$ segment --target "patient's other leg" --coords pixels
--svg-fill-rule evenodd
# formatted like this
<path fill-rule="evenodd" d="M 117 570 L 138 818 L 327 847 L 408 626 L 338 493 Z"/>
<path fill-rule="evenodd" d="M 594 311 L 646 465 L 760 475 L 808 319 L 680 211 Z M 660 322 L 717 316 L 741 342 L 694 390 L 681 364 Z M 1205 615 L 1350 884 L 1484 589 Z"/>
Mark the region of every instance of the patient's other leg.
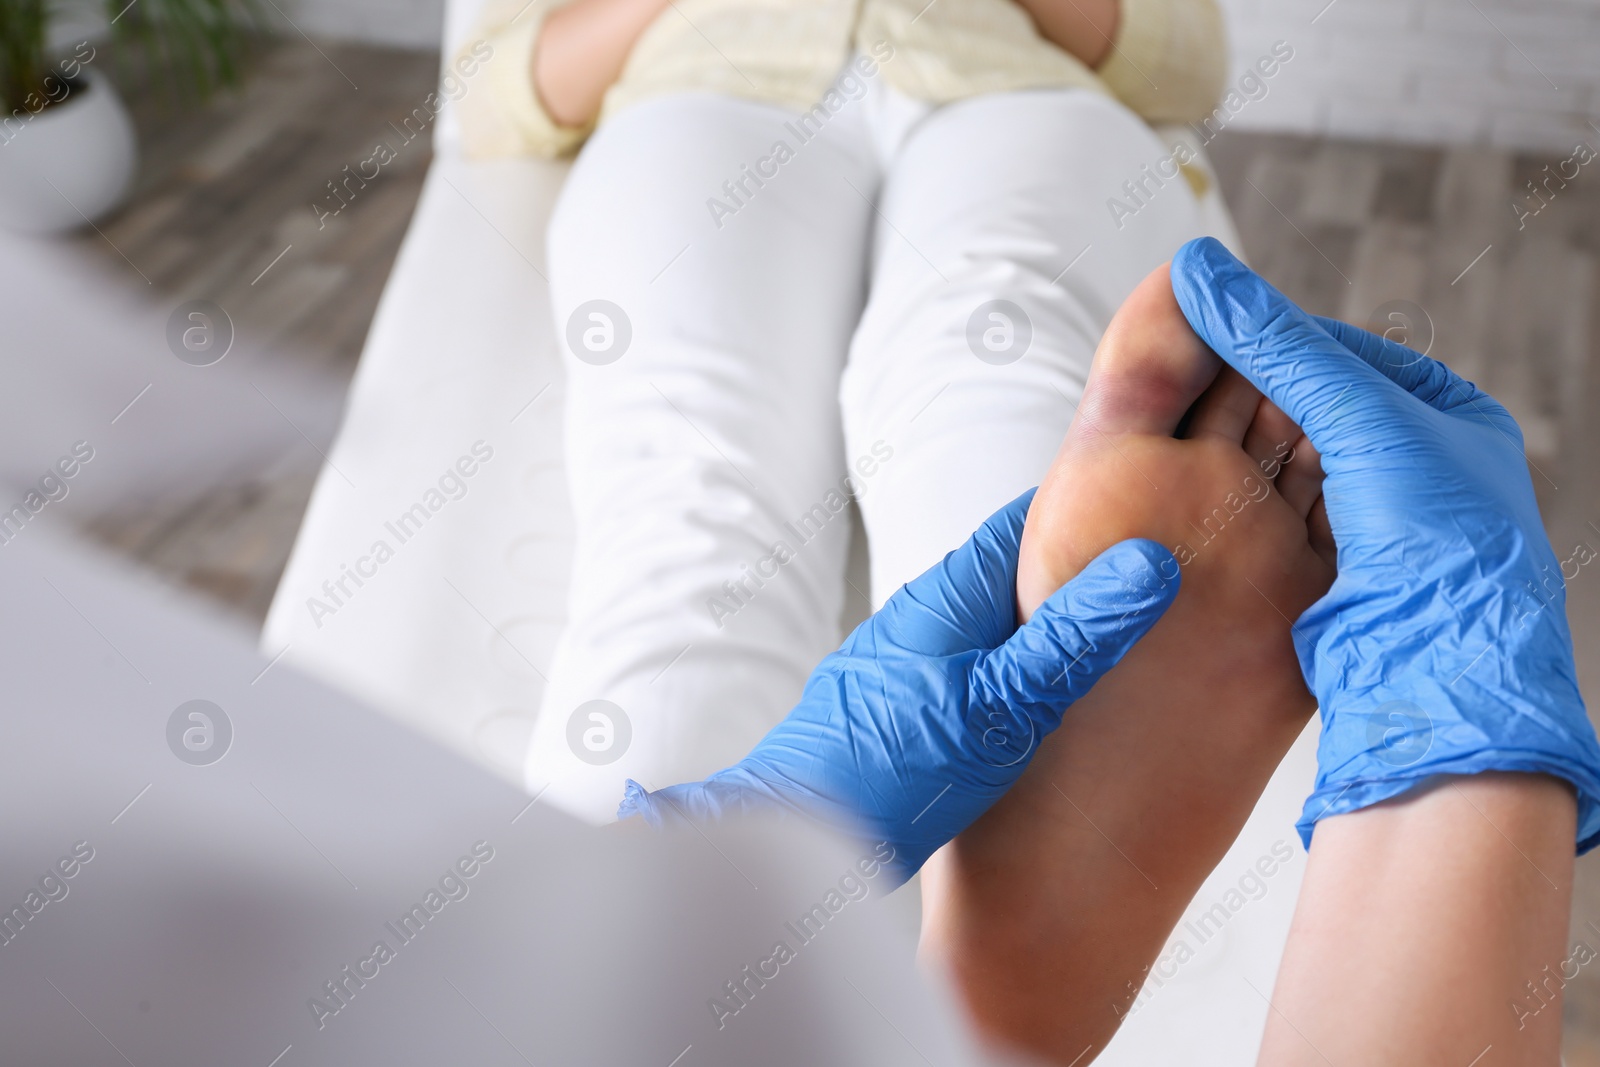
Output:
<path fill-rule="evenodd" d="M 1181 175 L 1167 180 L 1132 218 L 1114 216 L 1106 200 L 1171 151 L 1129 110 L 1096 92 L 1070 90 L 990 94 L 940 108 L 914 127 L 889 169 L 877 218 L 871 294 L 851 349 L 841 393 L 849 458 L 870 464 L 861 505 L 870 547 L 874 606 L 964 541 L 989 515 L 1043 478 L 1071 420 L 1098 340 L 1118 307 L 1143 277 L 1203 229 L 1194 194 Z M 870 450 L 880 441 L 892 448 L 892 459 L 877 463 Z"/>
<path fill-rule="evenodd" d="M 877 164 L 858 143 L 852 113 L 842 113 L 777 171 L 768 157 L 791 115 L 773 107 L 695 93 L 630 107 L 601 127 L 572 170 L 548 235 L 552 298 L 566 363 L 565 448 L 576 529 L 567 629 L 556 651 L 526 767 L 527 788 L 594 822 L 613 818 L 627 776 L 657 787 L 702 777 L 740 758 L 794 704 L 812 667 L 837 644 L 848 530 L 837 398 L 838 371 L 861 304 L 870 208 L 850 185 L 871 194 Z M 569 733 L 574 710 L 595 699 L 616 704 L 631 722 L 632 740 L 612 763 L 621 736 L 584 714 Z"/>

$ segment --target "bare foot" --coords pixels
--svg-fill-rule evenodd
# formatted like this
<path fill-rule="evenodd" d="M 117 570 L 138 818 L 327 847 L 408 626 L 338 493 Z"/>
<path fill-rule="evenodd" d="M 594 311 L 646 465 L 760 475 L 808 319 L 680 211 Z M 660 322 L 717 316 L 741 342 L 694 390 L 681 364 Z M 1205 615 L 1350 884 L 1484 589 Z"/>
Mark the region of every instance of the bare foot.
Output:
<path fill-rule="evenodd" d="M 1333 577 L 1331 543 L 1320 508 L 1320 466 L 1298 428 L 1204 346 L 1182 318 L 1164 265 L 1144 281 L 1118 312 L 1100 345 L 1075 421 L 1030 510 L 1022 542 L 1017 588 L 1023 618 L 1100 552 L 1125 537 L 1151 537 L 1171 548 L 1180 566 L 1181 590 L 1171 610 L 1125 660 L 1069 711 L 1062 727 L 1045 741 L 1018 785 L 986 815 L 932 859 L 924 874 L 924 951 L 950 969 L 982 1030 L 1000 1042 L 1081 1067 L 1110 1039 L 1181 912 L 1237 835 L 1272 773 L 1314 709 L 1293 651 L 1290 622 L 1325 592 Z"/>

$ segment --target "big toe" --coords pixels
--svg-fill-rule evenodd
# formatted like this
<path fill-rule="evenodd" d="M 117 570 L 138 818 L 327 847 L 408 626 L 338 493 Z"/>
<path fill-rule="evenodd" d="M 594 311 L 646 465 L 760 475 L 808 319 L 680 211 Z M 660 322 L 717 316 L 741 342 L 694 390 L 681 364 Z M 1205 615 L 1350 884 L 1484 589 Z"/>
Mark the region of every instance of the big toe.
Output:
<path fill-rule="evenodd" d="M 1222 362 L 1188 325 L 1170 286 L 1169 264 L 1162 264 L 1135 288 L 1111 321 L 1097 349 L 1072 431 L 1074 435 L 1132 433 L 1172 436 L 1187 412 L 1221 371 Z"/>

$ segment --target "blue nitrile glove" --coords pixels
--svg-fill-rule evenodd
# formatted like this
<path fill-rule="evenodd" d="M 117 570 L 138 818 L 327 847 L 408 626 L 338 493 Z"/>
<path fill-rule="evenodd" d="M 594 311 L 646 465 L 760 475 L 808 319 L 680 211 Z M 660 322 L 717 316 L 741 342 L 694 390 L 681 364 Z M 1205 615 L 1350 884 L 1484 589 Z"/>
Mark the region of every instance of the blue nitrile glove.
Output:
<path fill-rule="evenodd" d="M 803 813 L 850 835 L 865 833 L 894 848 L 891 870 L 902 880 L 917 872 L 927 857 L 979 817 L 1021 776 L 1042 738 L 1060 725 L 1064 713 L 1146 633 L 1177 595 L 1179 567 L 1168 550 L 1149 540 L 1128 540 L 1110 548 L 1047 600 L 1020 629 L 1016 621 L 1015 584 L 1020 540 L 1033 489 L 993 515 L 967 543 L 896 593 L 812 673 L 799 704 L 741 762 L 702 781 L 648 792 L 629 780 L 618 818 L 639 814 L 655 826 L 680 819 L 713 820 L 731 814 L 774 810 Z"/>
<path fill-rule="evenodd" d="M 1507 771 L 1540 772 L 1566 779 L 1578 789 L 1578 850 L 1600 844 L 1600 748 L 1579 693 L 1565 605 L 1565 578 L 1543 530 L 1517 425 L 1502 405 L 1431 358 L 1353 327 L 1308 315 L 1243 265 L 1213 238 L 1186 244 L 1171 262 L 1172 286 L 1187 319 L 1204 340 L 1301 426 L 1322 457 L 1324 499 L 1337 549 L 1337 580 L 1294 628 L 1298 659 L 1323 715 L 1316 784 L 1298 826 L 1308 848 L 1315 822 L 1396 796 L 1431 775 Z"/>

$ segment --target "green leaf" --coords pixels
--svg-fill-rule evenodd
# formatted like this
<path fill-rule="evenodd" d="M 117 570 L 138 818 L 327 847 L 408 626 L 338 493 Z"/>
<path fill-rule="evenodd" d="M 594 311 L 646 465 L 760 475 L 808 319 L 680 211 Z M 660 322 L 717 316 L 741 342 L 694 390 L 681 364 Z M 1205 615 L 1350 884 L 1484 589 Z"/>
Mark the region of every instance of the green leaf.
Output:
<path fill-rule="evenodd" d="M 240 83 L 243 63 L 255 37 L 268 29 L 262 0 L 77 0 L 81 3 L 99 3 L 110 23 L 114 42 L 140 59 L 151 80 L 164 91 L 184 102 L 204 102 L 220 88 Z M 53 69 L 48 26 L 64 0 L 0 0 L 0 120 L 26 107 L 36 110 Z"/>

